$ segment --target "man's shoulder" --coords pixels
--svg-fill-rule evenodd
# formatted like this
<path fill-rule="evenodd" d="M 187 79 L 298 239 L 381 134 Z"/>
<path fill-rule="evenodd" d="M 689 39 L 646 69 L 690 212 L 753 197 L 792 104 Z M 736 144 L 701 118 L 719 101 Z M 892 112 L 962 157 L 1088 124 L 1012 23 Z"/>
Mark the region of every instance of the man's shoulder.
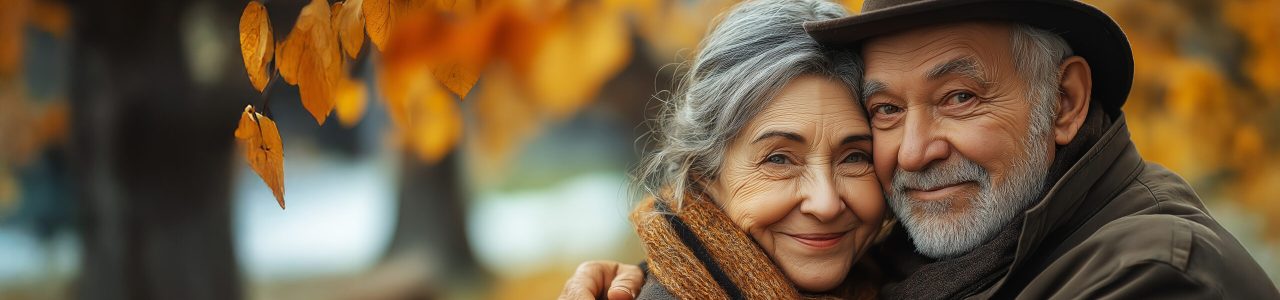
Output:
<path fill-rule="evenodd" d="M 1122 190 L 1090 221 L 1098 229 L 1074 247 L 1073 252 L 1087 253 L 1091 256 L 1102 256 L 1122 265 L 1127 264 L 1161 262 L 1185 271 L 1188 267 L 1192 250 L 1210 255 L 1247 255 L 1247 253 L 1222 253 L 1244 251 L 1236 239 L 1211 217 L 1201 200 L 1188 183 L 1176 174 L 1157 164 L 1148 162 L 1130 184 Z"/>
<path fill-rule="evenodd" d="M 1118 205 L 1128 205 L 1136 209 L 1132 214 L 1156 214 L 1174 212 L 1178 214 L 1195 213 L 1206 214 L 1203 204 L 1188 182 L 1175 173 L 1158 164 L 1150 162 L 1145 162 L 1141 170 L 1130 184 L 1117 195 L 1115 200 L 1124 201 L 1119 203 L 1113 201 L 1112 206 Z M 1187 209 L 1195 210 L 1194 212 L 1184 211 Z"/>
<path fill-rule="evenodd" d="M 1178 216 L 1166 214 L 1145 214 L 1127 216 L 1116 219 L 1104 225 L 1069 252 L 1086 255 L 1095 259 L 1103 259 L 1107 265 L 1118 268 L 1136 264 L 1159 263 L 1168 264 L 1178 270 L 1186 270 L 1190 251 L 1198 245 L 1212 245 L 1222 242 L 1214 231 L 1203 225 Z M 1210 252 L 1215 248 L 1210 246 Z"/>
<path fill-rule="evenodd" d="M 1097 229 L 1091 232 L 1077 232 L 1088 236 L 1072 245 L 1041 274 L 1083 285 L 1078 288 L 1102 284 L 1112 284 L 1114 280 L 1137 281 L 1147 280 L 1166 281 L 1171 280 L 1194 286 L 1210 294 L 1226 295 L 1240 293 L 1251 295 L 1277 295 L 1269 279 L 1240 243 L 1212 217 L 1189 185 L 1180 177 L 1159 165 L 1148 163 L 1130 185 L 1122 190 L 1091 221 Z"/>

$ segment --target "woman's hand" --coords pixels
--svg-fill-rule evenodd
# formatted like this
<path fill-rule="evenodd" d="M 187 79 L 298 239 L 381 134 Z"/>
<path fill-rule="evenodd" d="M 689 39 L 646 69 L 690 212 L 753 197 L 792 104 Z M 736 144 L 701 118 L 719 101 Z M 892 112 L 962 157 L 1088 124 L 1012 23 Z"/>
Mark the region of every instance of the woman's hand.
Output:
<path fill-rule="evenodd" d="M 588 261 L 579 265 L 574 274 L 566 283 L 559 298 L 563 300 L 569 299 L 574 300 L 597 299 L 607 292 L 607 299 L 614 300 L 633 300 L 644 283 L 644 273 L 638 266 L 611 261 Z"/>

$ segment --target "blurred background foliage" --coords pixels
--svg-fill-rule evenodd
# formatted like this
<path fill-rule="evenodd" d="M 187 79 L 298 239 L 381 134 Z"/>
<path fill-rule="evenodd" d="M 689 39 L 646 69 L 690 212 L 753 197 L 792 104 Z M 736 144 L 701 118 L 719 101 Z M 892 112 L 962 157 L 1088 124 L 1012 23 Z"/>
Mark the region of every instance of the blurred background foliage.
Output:
<path fill-rule="evenodd" d="M 377 3 L 404 11 L 364 37 L 356 48 L 343 36 L 342 75 L 330 104 L 340 122 L 320 122 L 296 86 L 281 84 L 264 96 L 245 72 L 237 26 L 248 1 L 168 0 L 81 1 L 0 0 L 0 109 L 0 299 L 99 299 L 513 299 L 553 297 L 577 264 L 588 259 L 639 261 L 643 256 L 627 221 L 626 168 L 635 160 L 643 125 L 683 60 L 692 54 L 708 25 L 734 1 L 554 0 L 471 1 L 349 0 L 342 5 Z M 1136 61 L 1135 84 L 1124 110 L 1142 156 L 1171 168 L 1192 183 L 1215 217 L 1236 234 L 1276 282 L 1280 262 L 1280 178 L 1280 18 L 1280 0 L 1123 0 L 1089 1 L 1115 18 L 1130 38 Z M 277 208 L 272 194 L 236 150 L 233 132 L 244 105 L 266 106 L 283 135 L 288 211 Z M 275 42 L 286 41 L 308 0 L 264 0 Z M 856 11 L 862 1 L 840 1 Z"/>

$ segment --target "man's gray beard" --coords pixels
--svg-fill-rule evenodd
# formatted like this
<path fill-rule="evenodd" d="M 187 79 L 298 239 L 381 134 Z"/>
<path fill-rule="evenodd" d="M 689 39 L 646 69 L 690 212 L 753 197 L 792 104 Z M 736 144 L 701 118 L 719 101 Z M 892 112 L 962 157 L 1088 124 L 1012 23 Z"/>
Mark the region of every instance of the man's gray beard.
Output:
<path fill-rule="evenodd" d="M 1026 136 L 1021 157 L 1012 164 L 1003 184 L 993 184 L 990 173 L 976 162 L 953 153 L 949 160 L 939 162 L 918 173 L 894 169 L 889 204 L 907 230 L 919 253 L 937 259 L 952 258 L 966 253 L 985 243 L 1040 197 L 1048 170 L 1046 141 L 1033 133 Z M 947 199 L 927 201 L 914 201 L 905 193 L 908 188 L 917 189 L 947 186 L 964 182 L 976 182 L 980 189 L 974 199 Z M 967 201 L 968 211 L 954 211 L 955 206 L 962 207 Z"/>

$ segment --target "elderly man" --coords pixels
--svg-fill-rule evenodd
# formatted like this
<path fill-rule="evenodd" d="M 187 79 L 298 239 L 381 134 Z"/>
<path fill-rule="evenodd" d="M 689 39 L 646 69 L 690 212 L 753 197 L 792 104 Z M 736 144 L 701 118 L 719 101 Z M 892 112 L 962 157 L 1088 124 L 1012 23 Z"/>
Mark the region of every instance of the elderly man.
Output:
<path fill-rule="evenodd" d="M 874 257 L 888 265 L 881 297 L 913 299 L 964 298 L 1208 298 L 1280 299 L 1280 293 L 1238 241 L 1211 217 L 1190 186 L 1177 175 L 1156 164 L 1143 161 L 1132 144 L 1121 108 L 1132 84 L 1133 60 L 1125 35 L 1109 17 L 1089 5 L 1067 0 L 956 0 L 952 1 L 866 0 L 862 15 L 805 25 L 813 37 L 827 46 L 860 48 L 866 65 L 861 95 L 873 129 L 875 169 L 906 234 L 890 239 Z M 567 285 L 564 296 L 602 293 L 610 280 L 611 296 L 630 296 L 626 290 L 638 290 L 643 274 L 636 267 L 608 262 L 585 263 Z"/>

